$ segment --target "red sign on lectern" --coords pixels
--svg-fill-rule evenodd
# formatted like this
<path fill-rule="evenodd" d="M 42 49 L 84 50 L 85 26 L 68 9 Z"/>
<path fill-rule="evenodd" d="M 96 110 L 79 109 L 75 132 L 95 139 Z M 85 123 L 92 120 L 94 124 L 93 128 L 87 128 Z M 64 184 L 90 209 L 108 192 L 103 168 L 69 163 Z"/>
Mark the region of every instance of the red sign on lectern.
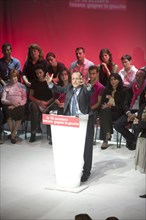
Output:
<path fill-rule="evenodd" d="M 62 126 L 75 127 L 79 127 L 79 119 L 78 117 L 70 116 L 59 115 L 47 114 L 42 114 L 42 122 L 43 124 L 54 125 Z"/>

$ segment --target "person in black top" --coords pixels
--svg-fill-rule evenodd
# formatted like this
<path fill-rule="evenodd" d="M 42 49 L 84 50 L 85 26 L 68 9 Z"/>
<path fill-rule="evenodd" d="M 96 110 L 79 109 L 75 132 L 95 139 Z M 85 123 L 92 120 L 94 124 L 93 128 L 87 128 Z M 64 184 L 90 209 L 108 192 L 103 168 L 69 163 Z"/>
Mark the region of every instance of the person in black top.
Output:
<path fill-rule="evenodd" d="M 64 69 L 66 68 L 64 64 L 60 62 L 57 61 L 56 56 L 53 52 L 48 52 L 46 56 L 46 60 L 48 64 L 47 67 L 47 71 L 50 75 L 53 74 L 53 80 L 54 82 L 58 82 L 59 79 L 58 78 L 59 72 L 60 74 L 63 70 Z"/>
<path fill-rule="evenodd" d="M 47 62 L 45 61 L 43 52 L 40 46 L 36 44 L 31 44 L 28 48 L 28 53 L 26 63 L 25 61 L 22 73 L 24 82 L 28 88 L 31 84 L 34 79 L 36 79 L 36 77 L 35 70 L 38 65 L 43 67 L 46 73 L 47 69 Z"/>
<path fill-rule="evenodd" d="M 113 62 L 113 60 L 112 53 L 108 50 L 110 49 L 104 48 L 102 49 L 101 50 L 99 55 L 100 63 L 98 66 L 99 76 L 99 82 L 105 86 L 107 85 L 107 81 L 111 73 L 117 73 L 118 71 L 118 65 Z"/>
<path fill-rule="evenodd" d="M 29 96 L 29 100 L 31 101 L 29 105 L 30 114 L 31 118 L 31 136 L 29 142 L 34 142 L 36 139 L 36 133 L 38 130 L 41 131 L 40 125 L 41 117 L 42 113 L 47 111 L 48 110 L 48 106 L 53 102 L 53 96 L 52 92 L 48 87 L 47 83 L 45 79 L 46 74 L 45 71 L 44 67 L 40 66 L 37 66 L 35 70 L 36 75 L 36 79 L 33 80 L 30 87 Z"/>
<path fill-rule="evenodd" d="M 111 136 L 113 133 L 113 122 L 117 120 L 124 112 L 123 107 L 124 106 L 125 90 L 123 87 L 123 82 L 121 76 L 117 73 L 113 73 L 109 76 L 107 85 L 103 93 L 100 105 L 101 105 L 101 108 L 99 116 L 100 120 L 100 139 L 104 141 L 103 142 L 101 148 L 101 149 L 105 150 L 108 146 L 108 142 L 111 138 Z"/>

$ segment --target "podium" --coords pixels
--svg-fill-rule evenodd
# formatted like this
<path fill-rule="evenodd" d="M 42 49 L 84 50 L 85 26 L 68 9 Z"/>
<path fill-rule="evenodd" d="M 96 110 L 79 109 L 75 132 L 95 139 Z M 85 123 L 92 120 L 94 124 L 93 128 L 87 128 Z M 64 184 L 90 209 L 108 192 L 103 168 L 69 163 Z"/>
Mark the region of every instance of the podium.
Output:
<path fill-rule="evenodd" d="M 81 178 L 84 161 L 84 149 L 86 133 L 88 119 L 88 115 L 84 115 L 78 118 L 73 116 L 54 115 L 52 114 L 43 114 L 43 124 L 50 124 L 51 126 L 52 138 L 53 150 L 54 164 L 55 168 L 56 182 L 59 187 L 66 188 L 75 188 L 80 186 L 80 180 Z"/>

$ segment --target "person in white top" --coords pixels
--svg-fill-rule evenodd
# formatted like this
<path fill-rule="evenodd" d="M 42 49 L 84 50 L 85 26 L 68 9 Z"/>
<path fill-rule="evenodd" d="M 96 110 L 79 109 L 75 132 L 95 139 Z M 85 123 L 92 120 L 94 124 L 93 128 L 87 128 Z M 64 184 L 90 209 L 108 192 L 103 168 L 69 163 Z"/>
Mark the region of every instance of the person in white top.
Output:
<path fill-rule="evenodd" d="M 77 60 L 71 63 L 70 67 L 70 71 L 71 73 L 75 72 L 79 72 L 82 73 L 83 80 L 86 82 L 88 81 L 88 70 L 90 66 L 94 65 L 95 64 L 91 61 L 85 58 L 85 49 L 83 47 L 80 47 L 76 48 L 75 52 Z"/>
<path fill-rule="evenodd" d="M 129 87 L 129 84 L 130 86 L 133 81 L 134 81 L 136 73 L 138 69 L 132 64 L 132 59 L 131 55 L 126 54 L 122 56 L 121 59 L 121 60 L 123 67 L 119 72 L 120 75 L 123 81 L 125 87 Z"/>

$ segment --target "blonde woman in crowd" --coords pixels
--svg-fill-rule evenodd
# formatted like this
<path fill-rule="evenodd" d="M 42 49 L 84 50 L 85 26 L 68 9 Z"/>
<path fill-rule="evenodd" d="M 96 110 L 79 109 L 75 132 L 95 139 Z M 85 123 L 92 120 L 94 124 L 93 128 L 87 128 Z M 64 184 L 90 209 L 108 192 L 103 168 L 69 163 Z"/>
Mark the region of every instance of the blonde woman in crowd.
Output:
<path fill-rule="evenodd" d="M 39 65 L 43 66 L 43 67 L 47 72 L 47 62 L 45 61 L 43 51 L 41 47 L 37 44 L 31 44 L 28 48 L 28 53 L 26 63 L 25 61 L 22 73 L 24 82 L 28 88 L 29 87 L 30 87 L 32 81 L 36 78 L 35 71 L 36 66 Z"/>
<path fill-rule="evenodd" d="M 16 134 L 23 118 L 24 116 L 25 106 L 27 98 L 25 86 L 22 84 L 18 82 L 19 75 L 18 70 L 14 69 L 15 70 L 11 70 L 9 77 L 10 81 L 4 88 L 2 94 L 1 101 L 3 105 L 4 112 L 6 116 L 7 123 L 11 133 L 10 136 L 11 143 L 14 144 L 16 143 Z"/>

